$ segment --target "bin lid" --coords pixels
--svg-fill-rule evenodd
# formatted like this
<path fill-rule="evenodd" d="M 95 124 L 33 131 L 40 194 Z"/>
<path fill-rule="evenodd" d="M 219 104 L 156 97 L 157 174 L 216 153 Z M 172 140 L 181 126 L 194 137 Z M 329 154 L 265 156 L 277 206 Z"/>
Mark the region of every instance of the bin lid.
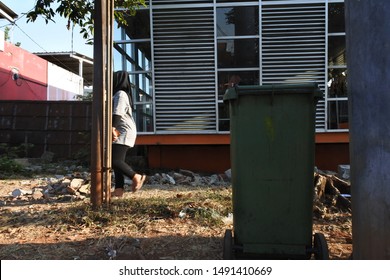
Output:
<path fill-rule="evenodd" d="M 237 99 L 239 95 L 255 95 L 264 94 L 268 95 L 279 94 L 289 94 L 300 93 L 298 94 L 307 93 L 313 93 L 315 99 L 319 99 L 323 98 L 323 93 L 319 88 L 317 83 L 302 83 L 298 84 L 283 84 L 261 85 L 252 85 L 240 86 L 238 85 L 234 87 L 227 89 L 223 97 L 224 101 L 230 100 Z"/>

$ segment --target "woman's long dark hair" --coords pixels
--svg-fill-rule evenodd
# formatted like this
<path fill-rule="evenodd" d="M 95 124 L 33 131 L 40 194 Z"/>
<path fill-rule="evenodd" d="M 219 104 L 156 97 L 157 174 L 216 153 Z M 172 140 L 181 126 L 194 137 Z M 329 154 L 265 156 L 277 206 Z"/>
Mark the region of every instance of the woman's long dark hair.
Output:
<path fill-rule="evenodd" d="M 118 71 L 113 73 L 113 95 L 117 92 L 121 90 L 125 91 L 127 93 L 129 100 L 131 108 L 133 108 L 133 100 L 132 96 L 131 85 L 129 77 L 129 74 L 125 71 Z"/>

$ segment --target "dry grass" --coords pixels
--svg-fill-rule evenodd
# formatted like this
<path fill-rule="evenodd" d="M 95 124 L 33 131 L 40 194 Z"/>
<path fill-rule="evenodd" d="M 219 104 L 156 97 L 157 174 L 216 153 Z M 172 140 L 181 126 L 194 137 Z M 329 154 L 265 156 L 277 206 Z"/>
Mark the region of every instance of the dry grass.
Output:
<path fill-rule="evenodd" d="M 213 189 L 209 188 L 185 190 L 161 190 L 145 187 L 144 191 L 134 194 L 126 193 L 126 198 L 112 201 L 111 205 L 96 211 L 92 210 L 89 201 L 64 203 L 36 204 L 22 202 L 7 206 L 1 207 L 0 230 L 0 259 L 107 259 L 111 257 L 119 258 L 146 259 L 206 259 L 220 259 L 220 239 L 226 226 L 222 221 L 224 216 L 231 212 L 230 199 L 231 190 L 227 188 L 221 188 Z M 184 216 L 180 217 L 181 212 Z"/>
<path fill-rule="evenodd" d="M 191 188 L 146 186 L 143 190 L 135 194 L 127 193 L 123 199 L 113 200 L 110 206 L 105 206 L 96 211 L 92 210 L 89 201 L 50 203 L 43 201 L 14 201 L 0 207 L 0 259 L 117 259 L 222 259 L 222 243 L 225 230 L 232 229 L 232 223 L 226 223 L 226 217 L 232 212 L 231 187 L 207 187 Z M 322 217 L 314 220 L 314 231 L 324 233 L 329 245 L 331 259 L 348 259 L 352 251 L 351 225 L 351 214 L 335 211 L 329 212 Z"/>

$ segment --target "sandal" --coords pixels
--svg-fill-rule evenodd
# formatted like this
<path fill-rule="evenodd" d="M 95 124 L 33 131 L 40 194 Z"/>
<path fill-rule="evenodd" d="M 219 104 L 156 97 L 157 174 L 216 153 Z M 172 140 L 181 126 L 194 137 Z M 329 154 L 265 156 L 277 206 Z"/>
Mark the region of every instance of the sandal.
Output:
<path fill-rule="evenodd" d="M 133 182 L 132 187 L 132 191 L 133 193 L 141 189 L 143 185 L 146 178 L 146 175 L 141 175 L 141 178 L 139 182 L 135 184 Z"/>

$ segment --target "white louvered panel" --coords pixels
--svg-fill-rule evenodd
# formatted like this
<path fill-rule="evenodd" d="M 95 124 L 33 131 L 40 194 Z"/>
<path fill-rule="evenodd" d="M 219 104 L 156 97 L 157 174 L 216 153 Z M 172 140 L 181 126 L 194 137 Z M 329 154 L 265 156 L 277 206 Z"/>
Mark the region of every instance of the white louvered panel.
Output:
<path fill-rule="evenodd" d="M 174 6 L 181 5 L 185 5 L 204 4 L 212 4 L 213 2 L 213 0 L 154 0 L 150 1 L 152 2 L 154 6 L 165 5 L 176 5 Z"/>
<path fill-rule="evenodd" d="M 295 83 L 316 82 L 324 91 L 326 62 L 325 56 L 326 46 L 326 32 L 325 28 L 326 10 L 324 4 L 285 4 L 281 5 L 262 5 L 262 36 L 261 40 L 262 46 L 262 84 L 287 83 Z M 321 100 L 317 106 L 316 121 L 316 130 L 325 130 L 325 102 Z"/>
<path fill-rule="evenodd" d="M 198 131 L 216 131 L 215 78 L 214 31 L 213 8 L 203 7 L 191 8 L 187 6 L 182 8 L 167 8 L 155 9 L 153 13 L 154 68 L 156 113 L 156 132 L 171 132 L 182 133 Z M 153 4 L 172 4 L 176 1 L 153 1 Z M 191 1 L 198 3 L 203 1 Z M 176 0 L 177 4 L 182 2 Z"/>

